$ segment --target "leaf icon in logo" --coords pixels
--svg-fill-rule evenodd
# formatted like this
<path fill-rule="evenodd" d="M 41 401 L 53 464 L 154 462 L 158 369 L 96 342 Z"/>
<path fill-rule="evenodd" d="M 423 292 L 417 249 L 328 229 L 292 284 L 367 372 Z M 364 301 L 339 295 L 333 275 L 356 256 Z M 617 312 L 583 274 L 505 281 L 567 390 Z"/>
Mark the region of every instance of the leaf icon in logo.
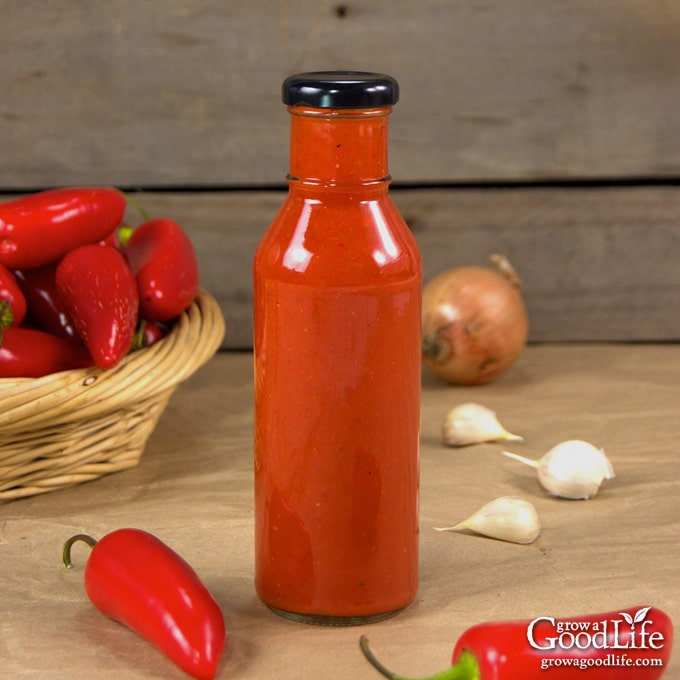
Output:
<path fill-rule="evenodd" d="M 634 626 L 634 622 L 633 618 L 629 613 L 625 612 L 619 612 L 620 614 L 626 621 L 630 626 Z"/>
<path fill-rule="evenodd" d="M 635 624 L 643 621 L 646 617 L 651 608 L 652 607 L 645 607 L 640 609 L 635 613 L 634 617 L 627 612 L 618 612 L 632 628 Z"/>
<path fill-rule="evenodd" d="M 643 621 L 647 615 L 651 608 L 652 607 L 644 607 L 646 608 L 642 608 L 636 612 L 634 619 L 634 623 L 637 623 Z"/>

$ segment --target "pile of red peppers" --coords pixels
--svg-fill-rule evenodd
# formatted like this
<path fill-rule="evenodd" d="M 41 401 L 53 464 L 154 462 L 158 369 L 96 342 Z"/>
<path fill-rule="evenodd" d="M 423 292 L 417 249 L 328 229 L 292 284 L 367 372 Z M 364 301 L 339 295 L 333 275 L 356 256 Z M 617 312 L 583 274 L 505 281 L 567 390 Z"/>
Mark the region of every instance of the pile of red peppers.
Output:
<path fill-rule="evenodd" d="M 163 335 L 169 326 L 193 301 L 198 291 L 199 273 L 196 255 L 190 239 L 179 224 L 167 218 L 147 219 L 133 230 L 122 223 L 128 202 L 120 191 L 107 187 L 76 187 L 47 190 L 0 203 L 0 377 L 38 377 L 59 371 L 95 365 L 105 369 L 114 367 L 131 349 L 146 346 Z"/>

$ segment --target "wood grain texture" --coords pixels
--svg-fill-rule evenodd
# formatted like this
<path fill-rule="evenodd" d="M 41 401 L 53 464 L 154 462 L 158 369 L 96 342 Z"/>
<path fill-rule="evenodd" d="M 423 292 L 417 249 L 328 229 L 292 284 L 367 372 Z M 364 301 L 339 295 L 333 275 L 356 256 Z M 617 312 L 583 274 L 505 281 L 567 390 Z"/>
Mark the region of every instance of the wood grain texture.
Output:
<path fill-rule="evenodd" d="M 530 337 L 531 342 L 600 341 L 667 341 L 680 339 L 680 269 L 676 266 L 680 247 L 680 188 L 628 188 L 616 189 L 410 190 L 392 190 L 393 199 L 413 230 L 422 253 L 426 280 L 445 268 L 469 264 L 485 265 L 490 254 L 498 251 L 507 255 L 520 274 L 531 322 Z M 212 193 L 141 193 L 137 197 L 153 215 L 173 217 L 185 226 L 196 246 L 205 287 L 219 300 L 227 321 L 226 347 L 237 349 L 252 347 L 252 260 L 259 241 L 285 197 L 283 191 L 236 191 Z"/>
<path fill-rule="evenodd" d="M 511 0 L 418 0 L 354 0 L 342 3 L 325 0 L 239 0 L 168 0 L 160 4 L 121 0 L 2 0 L 0 83 L 0 188 L 13 189 L 84 183 L 130 186 L 261 186 L 280 182 L 286 171 L 288 119 L 278 95 L 283 77 L 301 70 L 343 68 L 385 71 L 399 78 L 403 96 L 392 117 L 392 173 L 399 182 L 443 182 L 497 179 L 669 176 L 680 175 L 680 136 L 676 113 L 680 107 L 680 4 L 659 0 Z"/>

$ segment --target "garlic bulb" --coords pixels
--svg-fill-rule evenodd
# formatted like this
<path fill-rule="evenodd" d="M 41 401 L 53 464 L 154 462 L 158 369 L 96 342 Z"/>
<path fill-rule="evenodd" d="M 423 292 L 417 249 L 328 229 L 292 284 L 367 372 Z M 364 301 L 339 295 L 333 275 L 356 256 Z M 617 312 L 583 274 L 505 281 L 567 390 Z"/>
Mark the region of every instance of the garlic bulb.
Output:
<path fill-rule="evenodd" d="M 510 433 L 501 425 L 493 411 L 486 407 L 475 403 L 463 403 L 451 409 L 445 418 L 442 430 L 442 436 L 444 443 L 450 446 L 462 446 L 475 443 L 503 440 L 523 441 L 523 437 Z"/>
<path fill-rule="evenodd" d="M 491 501 L 465 520 L 451 527 L 436 527 L 435 531 L 457 531 L 467 529 L 486 536 L 506 541 L 523 544 L 533 543 L 539 535 L 541 528 L 540 521 L 536 510 L 530 502 L 515 496 L 504 496 Z"/>
<path fill-rule="evenodd" d="M 541 485 L 552 495 L 569 499 L 589 499 L 597 493 L 602 482 L 615 476 L 612 464 L 603 451 L 583 440 L 570 440 L 561 443 L 552 448 L 540 460 L 532 460 L 507 451 L 503 451 L 504 455 L 536 468 Z"/>

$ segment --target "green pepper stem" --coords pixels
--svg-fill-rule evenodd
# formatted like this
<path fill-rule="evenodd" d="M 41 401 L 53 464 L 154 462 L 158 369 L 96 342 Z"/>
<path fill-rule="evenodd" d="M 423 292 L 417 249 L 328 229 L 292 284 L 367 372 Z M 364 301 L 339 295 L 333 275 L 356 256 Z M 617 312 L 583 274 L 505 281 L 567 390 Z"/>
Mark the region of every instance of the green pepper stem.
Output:
<path fill-rule="evenodd" d="M 123 193 L 124 196 L 128 204 L 134 208 L 140 215 L 144 221 L 149 221 L 150 217 L 149 213 L 146 210 L 139 201 L 134 198 L 133 199 L 129 193 Z"/>
<path fill-rule="evenodd" d="M 11 326 L 14 320 L 14 314 L 10 302 L 4 299 L 0 301 L 0 329 L 5 328 Z"/>
<path fill-rule="evenodd" d="M 361 650 L 368 662 L 382 675 L 390 680 L 481 680 L 479 665 L 476 658 L 473 653 L 465 649 L 462 650 L 455 665 L 443 671 L 436 674 L 420 678 L 409 678 L 395 673 L 386 668 L 375 656 L 369 646 L 369 642 L 367 637 L 362 635 L 359 642 Z"/>
<path fill-rule="evenodd" d="M 146 322 L 143 318 L 139 322 L 134 334 L 131 347 L 132 350 L 137 350 L 145 348 L 144 339 L 146 327 Z"/>
<path fill-rule="evenodd" d="M 64 566 L 68 569 L 72 568 L 73 565 L 71 559 L 71 549 L 74 543 L 78 541 L 82 541 L 88 544 L 93 549 L 97 542 L 97 540 L 88 535 L 84 534 L 77 534 L 68 539 L 64 544 L 62 554 L 62 559 Z"/>
<path fill-rule="evenodd" d="M 131 226 L 126 224 L 122 224 L 117 230 L 117 235 L 119 243 L 121 248 L 125 249 L 131 236 L 135 229 Z"/>

